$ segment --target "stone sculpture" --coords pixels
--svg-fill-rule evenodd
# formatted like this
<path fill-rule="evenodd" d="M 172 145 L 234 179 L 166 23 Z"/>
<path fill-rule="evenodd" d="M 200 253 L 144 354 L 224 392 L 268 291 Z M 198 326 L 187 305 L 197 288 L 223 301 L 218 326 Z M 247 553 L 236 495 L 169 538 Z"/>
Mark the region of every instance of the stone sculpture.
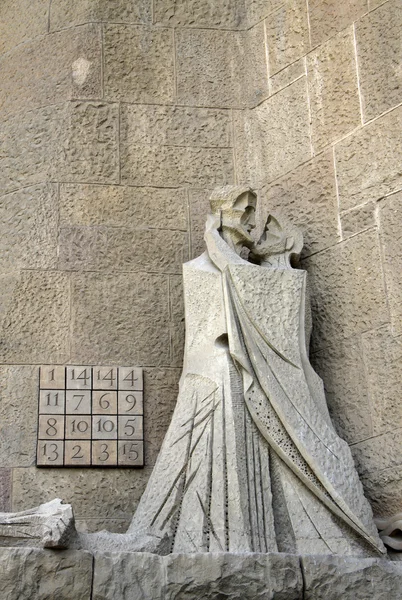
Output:
<path fill-rule="evenodd" d="M 248 188 L 230 186 L 215 190 L 211 197 L 212 214 L 208 218 L 205 238 L 207 249 L 203 255 L 184 265 L 186 337 L 184 363 L 177 405 L 155 467 L 126 537 L 131 539 L 133 549 L 165 554 L 171 552 L 283 552 L 309 554 L 367 555 L 384 552 L 348 446 L 335 432 L 328 413 L 322 382 L 310 365 L 307 350 L 310 331 L 309 308 L 306 293 L 306 271 L 291 268 L 291 259 L 299 256 L 303 239 L 297 229 L 270 216 L 258 244 L 254 244 L 250 234 L 255 225 L 256 195 Z M 250 249 L 249 260 L 239 256 L 244 248 Z"/>

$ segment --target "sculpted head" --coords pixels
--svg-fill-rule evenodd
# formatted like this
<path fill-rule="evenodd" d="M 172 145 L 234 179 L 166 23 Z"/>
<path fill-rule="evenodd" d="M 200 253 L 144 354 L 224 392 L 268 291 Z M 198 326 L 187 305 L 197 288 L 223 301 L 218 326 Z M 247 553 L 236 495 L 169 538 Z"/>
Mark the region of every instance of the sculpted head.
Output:
<path fill-rule="evenodd" d="M 257 198 L 255 194 L 249 187 L 243 186 L 226 186 L 224 187 L 215 189 L 210 198 L 210 202 L 212 214 L 220 218 L 220 229 L 222 236 L 228 244 L 239 252 L 243 246 L 251 248 L 253 240 L 250 234 L 255 225 L 255 211 Z"/>

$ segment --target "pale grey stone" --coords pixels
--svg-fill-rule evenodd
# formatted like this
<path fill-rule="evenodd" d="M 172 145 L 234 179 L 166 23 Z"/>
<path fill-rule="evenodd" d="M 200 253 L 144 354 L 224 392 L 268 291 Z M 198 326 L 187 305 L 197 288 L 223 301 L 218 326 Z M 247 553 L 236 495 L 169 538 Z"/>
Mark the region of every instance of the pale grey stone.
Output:
<path fill-rule="evenodd" d="M 274 94 L 289 85 L 302 76 L 306 74 L 305 58 L 301 58 L 288 66 L 277 72 L 277 73 L 270 77 L 270 93 Z"/>
<path fill-rule="evenodd" d="M 214 0 L 156 0 L 154 5 L 155 7 L 155 23 L 162 25 L 173 27 L 188 27 L 236 29 L 245 25 L 245 3 L 240 0 L 221 0 L 219 3 Z"/>
<path fill-rule="evenodd" d="M 307 556 L 302 558 L 302 567 L 305 587 L 304 592 L 305 600 L 359 600 L 399 600 L 401 588 L 402 565 L 376 559 L 357 559 L 350 558 L 346 560 L 342 557 Z"/>
<path fill-rule="evenodd" d="M 360 108 L 356 64 L 354 50 L 354 37 L 353 28 L 349 28 L 309 54 L 307 58 L 307 69 L 312 128 L 312 143 L 316 152 L 340 138 L 361 124 Z"/>
<path fill-rule="evenodd" d="M 400 60 L 402 20 L 402 11 L 398 0 L 392 0 L 382 5 L 379 9 L 371 12 L 358 21 L 356 25 L 356 36 L 360 86 L 362 97 L 364 120 L 367 121 L 376 117 L 395 106 L 401 103 L 401 91 L 402 79 L 401 70 L 397 67 Z"/>
<path fill-rule="evenodd" d="M 0 546 L 35 546 L 47 548 L 67 548 L 72 540 L 75 536 L 75 529 L 73 512 L 71 506 L 67 504 L 63 504 L 60 499 L 55 499 L 32 509 L 14 513 L 0 513 Z"/>
<path fill-rule="evenodd" d="M 81 519 L 75 519 L 76 529 L 78 533 L 93 533 L 97 531 L 104 530 L 108 531 L 112 533 L 124 533 L 128 528 L 131 519 L 95 518 L 83 518 Z"/>
<path fill-rule="evenodd" d="M 398 465 L 387 468 L 382 468 L 378 471 L 372 472 L 362 476 L 362 481 L 366 495 L 370 502 L 376 517 L 387 517 L 400 511 L 402 488 L 402 466 Z M 389 437 L 384 437 L 382 441 L 388 445 L 390 442 Z M 400 446 L 398 450 L 400 454 Z"/>
<path fill-rule="evenodd" d="M 205 251 L 204 233 L 205 229 L 205 216 L 209 210 L 209 197 L 212 190 L 200 189 L 189 189 L 189 211 L 190 227 L 191 249 L 191 253 L 190 258 L 195 258 Z"/>
<path fill-rule="evenodd" d="M 393 335 L 398 335 L 402 334 L 402 308 L 401 304 L 402 284 L 402 255 L 401 251 L 402 235 L 402 191 L 384 200 L 378 207 L 378 211 L 380 230 L 380 236 L 383 253 L 384 261 L 383 265 L 386 283 L 388 299 L 390 307 L 391 322 Z"/>
<path fill-rule="evenodd" d="M 398 513 L 394 515 L 385 519 L 379 518 L 375 519 L 375 524 L 379 530 L 379 534 L 384 544 L 390 548 L 398 551 L 402 550 L 402 513 Z"/>
<path fill-rule="evenodd" d="M 384 470 L 397 468 L 402 465 L 401 456 L 402 443 L 400 439 L 401 432 L 401 428 L 397 428 L 392 431 L 387 431 L 381 434 L 377 434 L 357 443 L 352 444 L 351 448 L 359 473 L 364 477 L 370 476 L 372 473 L 376 473 Z"/>
<path fill-rule="evenodd" d="M 68 3 L 63 0 L 52 0 L 50 11 L 50 31 L 67 28 L 77 25 L 90 22 L 113 22 L 137 24 L 147 24 L 151 22 L 152 4 L 152 0 L 109 0 L 105 2 L 102 0 L 70 0 Z"/>
<path fill-rule="evenodd" d="M 351 236 L 366 230 L 367 229 L 372 228 L 376 225 L 375 220 L 375 205 L 372 201 L 353 209 L 340 213 L 341 226 L 342 230 L 342 234 L 344 238 Z"/>
<path fill-rule="evenodd" d="M 0 91 L 0 113 L 4 115 L 38 107 L 77 98 L 101 98 L 101 34 L 99 26 L 91 24 L 82 27 L 56 33 L 22 44 L 12 52 L 0 59 L 0 76 L 2 83 Z M 33 73 L 39 73 L 38 77 L 33 77 Z"/>
<path fill-rule="evenodd" d="M 119 101 L 169 104 L 174 101 L 174 58 L 173 33 L 170 29 L 149 28 L 126 25 L 117 25 L 113 24 L 105 26 L 104 35 L 104 42 L 105 64 L 104 68 L 105 86 L 105 96 L 108 100 Z"/>
<path fill-rule="evenodd" d="M 248 22 L 251 26 L 260 21 L 282 6 L 284 0 L 248 0 L 246 5 L 247 9 Z"/>
<path fill-rule="evenodd" d="M 70 309 L 69 286 L 70 282 L 69 275 L 55 271 L 33 271 L 21 271 L 19 277 L 15 278 L 6 310 L 0 326 L 0 356 L 2 361 L 10 363 L 63 363 L 69 358 L 69 329 Z"/>
<path fill-rule="evenodd" d="M 338 340 L 344 339 L 380 326 L 388 321 L 388 311 L 382 275 L 378 234 L 374 231 L 367 231 L 349 239 L 334 247 L 314 255 L 304 261 L 310 276 L 314 326 L 312 341 L 313 350 L 322 349 Z"/>
<path fill-rule="evenodd" d="M 351 0 L 346 3 L 338 0 L 309 0 L 309 17 L 311 36 L 311 43 L 313 48 L 321 44 L 333 36 L 338 32 L 343 30 L 350 25 L 365 13 L 367 12 L 367 0 Z"/>
<path fill-rule="evenodd" d="M 272 76 L 277 73 L 306 54 L 310 50 L 307 4 L 302 0 L 295 0 L 291 2 L 283 2 L 281 7 L 270 15 L 266 22 L 266 31 L 270 72 Z"/>
<path fill-rule="evenodd" d="M 48 600 L 52 599 L 63 600 L 90 600 L 91 595 L 92 569 L 93 558 L 90 553 L 82 551 L 68 550 L 55 551 L 30 548 L 0 548 L 0 569 L 3 597 L 9 600 Z"/>
<path fill-rule="evenodd" d="M 0 33 L 0 55 L 8 51 L 17 45 L 21 43 L 37 36 L 46 34 L 48 30 L 48 13 L 49 5 L 48 0 L 3 0 L 1 6 Z M 15 18 L 16 14 L 24 17 L 22 18 Z"/>
<path fill-rule="evenodd" d="M 271 182 L 311 158 L 311 148 L 309 130 L 309 116 L 306 83 L 306 78 L 302 77 L 267 100 L 251 111 L 235 112 L 236 163 L 238 178 L 242 181 L 247 182 L 258 189 L 264 183 Z"/>
<path fill-rule="evenodd" d="M 141 188 L 107 185 L 87 185 L 61 184 L 60 189 L 60 226 L 92 226 L 123 227 L 151 229 L 187 230 L 187 222 L 186 193 L 184 189 Z"/>
<path fill-rule="evenodd" d="M 402 106 L 369 124 L 338 143 L 335 147 L 335 153 L 340 205 L 341 210 L 349 209 L 371 200 L 376 200 L 401 188 L 402 182 L 401 162 L 402 152 L 399 135 L 402 125 Z"/>
<path fill-rule="evenodd" d="M 176 37 L 177 41 L 177 94 L 179 102 L 187 105 L 243 108 L 257 103 L 268 95 L 268 86 L 263 25 L 259 24 L 247 32 L 207 30 L 178 30 Z"/>
<path fill-rule="evenodd" d="M 11 511 L 11 499 L 12 477 L 12 470 L 7 468 L 0 468 L 0 511 Z"/>
<path fill-rule="evenodd" d="M 0 198 L 0 271 L 6 273 L 21 268 L 55 268 L 57 263 L 58 209 L 57 186 L 53 184 L 43 184 L 26 188 L 6 195 Z"/>

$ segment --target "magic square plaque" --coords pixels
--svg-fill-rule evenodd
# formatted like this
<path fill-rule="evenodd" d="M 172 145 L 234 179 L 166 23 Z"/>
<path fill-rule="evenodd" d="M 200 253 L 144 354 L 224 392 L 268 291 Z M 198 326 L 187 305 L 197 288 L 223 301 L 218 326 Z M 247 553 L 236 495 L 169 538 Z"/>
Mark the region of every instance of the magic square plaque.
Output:
<path fill-rule="evenodd" d="M 37 457 L 37 467 L 144 467 L 143 402 L 143 371 L 140 367 L 74 366 L 47 365 L 40 368 Z"/>

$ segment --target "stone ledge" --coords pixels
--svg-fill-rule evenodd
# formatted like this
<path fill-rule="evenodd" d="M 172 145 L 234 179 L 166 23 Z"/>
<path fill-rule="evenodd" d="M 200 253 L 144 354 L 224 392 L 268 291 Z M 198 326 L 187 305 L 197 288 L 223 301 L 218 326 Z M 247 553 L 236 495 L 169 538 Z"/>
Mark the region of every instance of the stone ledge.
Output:
<path fill-rule="evenodd" d="M 402 587 L 402 563 L 378 559 L 362 559 L 351 557 L 329 556 L 301 556 L 282 554 L 175 554 L 164 557 L 145 553 L 114 552 L 96 553 L 94 557 L 88 552 L 73 550 L 60 551 L 25 548 L 0 548 L 0 578 L 3 597 L 9 600 L 139 600 L 218 600 L 222 598 L 229 600 L 319 600 L 400 600 Z"/>

